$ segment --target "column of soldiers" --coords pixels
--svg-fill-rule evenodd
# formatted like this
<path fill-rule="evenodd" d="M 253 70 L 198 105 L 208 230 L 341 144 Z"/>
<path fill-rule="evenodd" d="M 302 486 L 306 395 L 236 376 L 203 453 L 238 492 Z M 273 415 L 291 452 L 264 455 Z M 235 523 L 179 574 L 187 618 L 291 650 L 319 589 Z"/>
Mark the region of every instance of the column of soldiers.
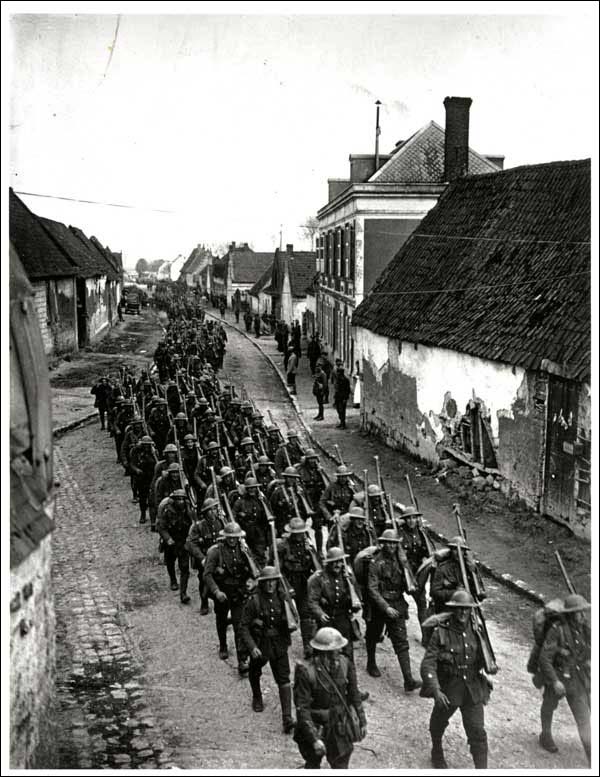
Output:
<path fill-rule="evenodd" d="M 459 706 L 476 768 L 487 767 L 487 744 L 483 708 L 489 697 L 489 677 L 496 667 L 480 607 L 485 594 L 463 533 L 436 551 L 417 507 L 393 506 L 382 481 L 359 486 L 352 471 L 341 460 L 331 481 L 313 448 L 304 449 L 295 430 L 284 435 L 271 416 L 269 425 L 246 394 L 216 376 L 223 363 L 226 335 L 221 324 L 199 315 L 187 320 L 181 307 L 174 307 L 164 338 L 155 352 L 155 370 L 143 371 L 138 379 L 124 366 L 117 381 L 106 376 L 92 389 L 101 419 L 115 439 L 117 458 L 130 478 L 133 502 L 139 502 L 140 520 L 158 533 L 171 588 L 187 606 L 190 568 L 197 573 L 201 615 L 208 615 L 212 599 L 220 659 L 229 659 L 228 626 L 233 626 L 238 673 L 249 678 L 254 712 L 263 711 L 261 672 L 268 663 L 279 690 L 283 732 L 293 734 L 307 768 L 318 768 L 324 756 L 333 768 L 347 768 L 354 744 L 367 734 L 363 701 L 369 695 L 359 691 L 353 646 L 360 637 L 360 611 L 366 626 L 367 673 L 374 678 L 382 677 L 376 659 L 377 646 L 387 633 L 396 654 L 407 694 L 417 689 L 435 701 L 430 723 L 432 766 L 447 769 L 441 740 L 449 719 Z M 552 714 L 562 694 L 567 696 L 589 754 L 589 684 L 587 725 L 577 686 L 555 668 L 571 646 L 564 632 L 554 629 L 548 647 L 541 651 L 540 670 L 547 682 L 542 711 L 542 746 L 553 753 L 556 749 L 550 730 Z M 414 599 L 427 651 L 421 665 L 421 681 L 412 672 L 406 628 L 409 595 Z M 292 689 L 289 656 L 292 632 L 300 631 L 305 660 L 297 665 Z M 579 614 L 589 605 L 579 596 L 565 611 Z M 572 616 L 571 626 L 581 647 L 581 618 Z"/>

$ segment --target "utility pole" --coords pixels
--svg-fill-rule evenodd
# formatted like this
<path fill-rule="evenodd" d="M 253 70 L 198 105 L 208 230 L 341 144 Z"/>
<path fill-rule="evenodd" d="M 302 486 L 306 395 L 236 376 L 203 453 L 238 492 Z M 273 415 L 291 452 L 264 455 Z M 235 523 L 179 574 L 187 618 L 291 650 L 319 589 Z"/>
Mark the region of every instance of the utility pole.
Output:
<path fill-rule="evenodd" d="M 280 239 L 279 244 L 279 249 L 282 250 L 282 224 L 280 224 L 280 230 L 279 235 Z"/>

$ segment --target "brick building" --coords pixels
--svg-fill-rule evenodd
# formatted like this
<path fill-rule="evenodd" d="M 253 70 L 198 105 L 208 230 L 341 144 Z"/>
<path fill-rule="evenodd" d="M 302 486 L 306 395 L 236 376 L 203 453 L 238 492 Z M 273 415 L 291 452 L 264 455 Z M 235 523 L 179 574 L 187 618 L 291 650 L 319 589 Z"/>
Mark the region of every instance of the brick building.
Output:
<path fill-rule="evenodd" d="M 536 510 L 567 522 L 579 534 L 590 535 L 590 414 L 590 161 L 584 160 L 527 166 L 487 175 L 465 177 L 453 182 L 376 282 L 353 316 L 354 334 L 364 373 L 362 413 L 367 428 L 383 437 L 390 446 L 401 448 L 425 461 L 436 463 L 445 451 L 485 472 L 501 474 L 506 488 Z"/>
<path fill-rule="evenodd" d="M 329 179 L 329 202 L 318 211 L 319 232 L 317 238 L 318 265 L 321 275 L 316 300 L 316 325 L 332 353 L 341 358 L 350 369 L 354 364 L 354 344 L 350 322 L 355 309 L 372 287 L 379 275 L 441 195 L 449 182 L 464 173 L 481 174 L 498 171 L 503 166 L 503 156 L 482 156 L 468 146 L 470 98 L 449 97 L 445 99 L 446 115 L 446 131 L 432 120 L 405 141 L 399 141 L 390 155 L 350 155 L 350 179 Z"/>

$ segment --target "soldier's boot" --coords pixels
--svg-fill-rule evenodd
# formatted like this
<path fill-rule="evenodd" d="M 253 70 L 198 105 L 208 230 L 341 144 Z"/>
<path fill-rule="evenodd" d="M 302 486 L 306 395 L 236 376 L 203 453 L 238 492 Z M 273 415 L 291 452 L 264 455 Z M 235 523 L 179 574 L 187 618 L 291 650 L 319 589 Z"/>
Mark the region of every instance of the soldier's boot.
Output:
<path fill-rule="evenodd" d="M 201 582 L 200 589 L 200 593 L 201 603 L 200 614 L 205 615 L 209 614 L 210 610 L 209 605 L 209 600 L 208 596 L 203 596 L 202 592 L 203 586 Z"/>
<path fill-rule="evenodd" d="M 252 709 L 256 712 L 261 712 L 264 710 L 264 706 L 262 696 L 260 679 L 260 675 L 258 676 L 251 674 L 249 679 L 252 691 Z"/>
<path fill-rule="evenodd" d="M 188 604 L 191 600 L 190 596 L 187 594 L 187 590 L 189 575 L 181 574 L 180 591 L 180 600 L 182 604 Z"/>
<path fill-rule="evenodd" d="M 404 688 L 405 692 L 410 692 L 422 687 L 422 681 L 413 678 L 408 650 L 399 654 L 398 658 L 404 681 Z"/>
<path fill-rule="evenodd" d="M 433 768 L 440 769 L 447 769 L 448 767 L 444 754 L 441 737 L 432 737 L 432 742 L 431 761 Z"/>
<path fill-rule="evenodd" d="M 227 627 L 226 623 L 221 623 L 217 619 L 217 632 L 219 640 L 219 657 L 223 660 L 227 659 L 229 656 L 227 644 Z"/>
<path fill-rule="evenodd" d="M 284 734 L 291 733 L 295 727 L 296 722 L 292 715 L 292 698 L 291 687 L 290 683 L 285 685 L 279 686 L 279 694 L 282 713 L 282 725 Z"/>
<path fill-rule="evenodd" d="M 552 734 L 553 709 L 545 709 L 543 702 L 541 712 L 541 717 L 542 731 L 539 737 L 539 743 L 541 747 L 551 753 L 558 753 L 558 748 L 553 739 Z"/>
<path fill-rule="evenodd" d="M 471 752 L 475 768 L 478 769 L 487 769 L 488 755 L 488 751 L 487 744 L 479 744 L 471 747 Z"/>
<path fill-rule="evenodd" d="M 141 510 L 140 514 L 139 523 L 141 524 L 145 524 L 147 520 L 146 517 L 146 512 L 145 510 Z"/>
<path fill-rule="evenodd" d="M 300 627 L 303 645 L 304 654 L 304 658 L 310 658 L 313 654 L 313 650 L 310 644 L 310 641 L 314 635 L 315 632 L 314 621 L 310 619 L 301 619 L 300 623 Z"/>
<path fill-rule="evenodd" d="M 367 662 L 366 670 L 369 675 L 376 678 L 381 677 L 381 673 L 376 662 L 376 649 L 377 641 L 370 639 L 366 640 Z"/>

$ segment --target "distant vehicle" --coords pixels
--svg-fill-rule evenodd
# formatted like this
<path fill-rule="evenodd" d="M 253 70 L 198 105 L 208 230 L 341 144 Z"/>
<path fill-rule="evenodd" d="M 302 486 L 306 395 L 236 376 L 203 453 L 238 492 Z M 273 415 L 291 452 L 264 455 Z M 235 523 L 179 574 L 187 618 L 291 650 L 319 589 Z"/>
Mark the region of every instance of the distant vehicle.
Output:
<path fill-rule="evenodd" d="M 141 309 L 143 292 L 139 287 L 132 285 L 123 287 L 122 298 L 125 309 L 125 313 L 139 314 Z"/>

